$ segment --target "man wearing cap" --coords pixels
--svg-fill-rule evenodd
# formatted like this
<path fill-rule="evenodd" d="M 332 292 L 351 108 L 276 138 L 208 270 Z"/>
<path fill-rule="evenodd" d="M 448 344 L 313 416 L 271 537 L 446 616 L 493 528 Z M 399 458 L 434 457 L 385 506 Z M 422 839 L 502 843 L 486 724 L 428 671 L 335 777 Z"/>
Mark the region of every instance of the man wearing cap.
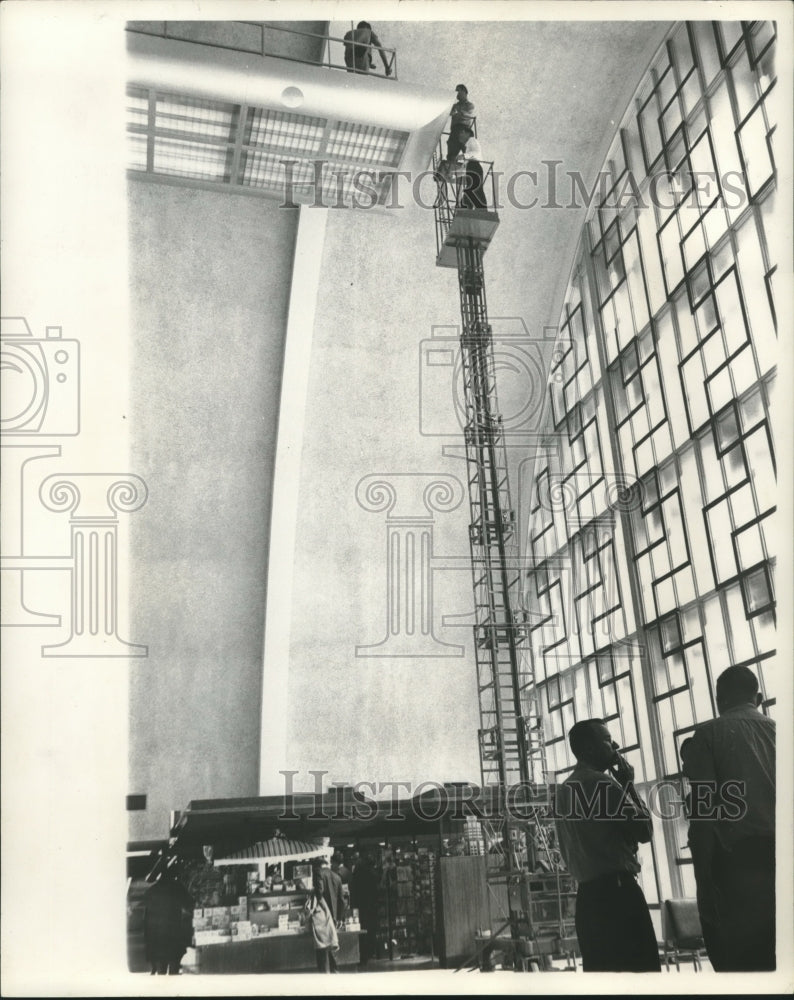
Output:
<path fill-rule="evenodd" d="M 465 146 L 470 134 L 473 134 L 473 126 L 475 118 L 475 107 L 468 97 L 467 87 L 463 84 L 458 84 L 456 88 L 457 99 L 450 112 L 450 132 L 447 145 L 447 163 L 451 166 Z"/>
<path fill-rule="evenodd" d="M 348 31 L 344 36 L 344 54 L 345 64 L 348 72 L 368 73 L 370 68 L 374 68 L 374 63 L 371 52 L 371 47 L 374 46 L 378 48 L 384 67 L 386 77 L 391 76 L 391 67 L 379 39 L 368 22 L 360 21 L 354 30 Z"/>

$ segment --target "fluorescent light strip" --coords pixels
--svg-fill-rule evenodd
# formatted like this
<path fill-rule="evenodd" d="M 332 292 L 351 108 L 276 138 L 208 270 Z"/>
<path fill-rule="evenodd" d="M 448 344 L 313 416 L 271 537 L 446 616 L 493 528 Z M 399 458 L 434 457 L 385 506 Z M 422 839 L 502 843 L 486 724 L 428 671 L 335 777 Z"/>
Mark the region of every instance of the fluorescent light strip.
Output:
<path fill-rule="evenodd" d="M 235 119 L 234 106 L 171 95 L 162 95 L 157 98 L 155 125 L 156 131 L 183 132 L 196 136 L 201 136 L 229 141 L 233 124 Z"/>
<path fill-rule="evenodd" d="M 205 180 L 229 180 L 229 157 L 227 147 L 217 147 L 156 136 L 154 151 L 154 172 Z"/>
<path fill-rule="evenodd" d="M 130 132 L 128 135 L 128 140 L 129 160 L 128 164 L 129 168 L 135 170 L 146 171 L 147 165 L 147 152 L 148 140 L 146 134 Z"/>
<path fill-rule="evenodd" d="M 323 118 L 286 114 L 266 109 L 254 109 L 251 114 L 250 127 L 250 135 L 247 139 L 247 144 L 290 149 L 308 153 L 318 153 L 327 121 Z"/>
<path fill-rule="evenodd" d="M 342 121 L 330 125 L 325 118 L 261 108 L 249 109 L 245 122 L 241 123 L 241 106 L 168 93 L 156 95 L 153 146 L 153 173 L 188 179 L 221 182 L 281 193 L 285 182 L 284 157 L 294 159 L 292 179 L 296 193 L 303 187 L 314 191 L 315 175 L 314 160 L 331 159 L 322 168 L 319 185 L 324 200 L 335 202 L 340 196 L 346 198 L 351 192 L 352 176 L 358 168 L 370 166 L 393 167 L 399 164 L 409 133 Z M 129 169 L 137 171 L 147 170 L 146 137 L 151 133 L 150 110 L 151 91 L 131 86 L 128 91 Z M 231 176 L 233 146 L 242 139 L 239 171 Z M 334 170 L 343 175 L 340 181 Z"/>
<path fill-rule="evenodd" d="M 133 129 L 138 128 L 146 129 L 148 121 L 148 96 L 144 91 L 127 93 L 127 117 L 128 127 Z"/>
<path fill-rule="evenodd" d="M 282 162 L 284 158 L 283 154 L 248 151 L 245 155 L 245 159 L 241 183 L 246 186 L 284 190 L 286 177 L 285 168 Z M 292 174 L 294 185 L 297 189 L 302 183 L 312 184 L 314 177 L 314 167 L 309 161 L 296 161 Z"/>
<path fill-rule="evenodd" d="M 364 126 L 346 122 L 340 122 L 332 129 L 327 146 L 327 152 L 342 159 L 388 166 L 397 165 L 408 137 L 408 133 L 370 126 Z"/>

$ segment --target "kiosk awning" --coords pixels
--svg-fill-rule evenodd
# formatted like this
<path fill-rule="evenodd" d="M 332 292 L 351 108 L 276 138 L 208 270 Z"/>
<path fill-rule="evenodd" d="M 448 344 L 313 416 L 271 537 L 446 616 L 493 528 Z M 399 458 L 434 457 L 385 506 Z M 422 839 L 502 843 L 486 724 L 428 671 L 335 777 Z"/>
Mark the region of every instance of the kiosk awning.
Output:
<path fill-rule="evenodd" d="M 321 856 L 330 857 L 333 853 L 333 847 L 323 844 L 291 839 L 284 837 L 274 837 L 267 840 L 260 841 L 247 848 L 233 852 L 226 857 L 214 859 L 215 866 L 228 865 L 254 864 L 264 861 L 284 862 L 289 861 L 306 861 Z"/>

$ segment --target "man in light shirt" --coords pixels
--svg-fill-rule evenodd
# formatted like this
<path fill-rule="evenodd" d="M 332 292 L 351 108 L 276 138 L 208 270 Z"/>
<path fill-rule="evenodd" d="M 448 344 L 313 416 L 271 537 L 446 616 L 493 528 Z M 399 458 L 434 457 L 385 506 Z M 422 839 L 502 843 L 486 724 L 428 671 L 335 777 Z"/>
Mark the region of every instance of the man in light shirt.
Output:
<path fill-rule="evenodd" d="M 557 788 L 555 798 L 555 820 L 560 849 L 568 870 L 578 883 L 575 923 L 584 972 L 660 971 L 658 945 L 646 900 L 636 878 L 640 870 L 637 854 L 638 843 L 650 841 L 652 834 L 650 815 L 633 786 L 634 768 L 621 757 L 606 725 L 600 718 L 576 722 L 567 736 L 577 764 L 567 780 Z"/>
<path fill-rule="evenodd" d="M 681 748 L 684 775 L 691 782 L 689 840 L 697 883 L 698 905 L 710 960 L 716 971 L 767 971 L 775 969 L 775 723 L 757 709 L 762 700 L 755 673 L 746 666 L 730 666 L 716 680 L 716 699 L 719 716 L 697 727 L 692 737 Z"/>
<path fill-rule="evenodd" d="M 462 179 L 463 189 L 461 200 L 462 207 L 473 209 L 487 209 L 487 205 L 483 185 L 482 150 L 470 127 L 466 127 L 465 132 L 468 136 L 462 153 L 465 166 L 465 172 Z"/>

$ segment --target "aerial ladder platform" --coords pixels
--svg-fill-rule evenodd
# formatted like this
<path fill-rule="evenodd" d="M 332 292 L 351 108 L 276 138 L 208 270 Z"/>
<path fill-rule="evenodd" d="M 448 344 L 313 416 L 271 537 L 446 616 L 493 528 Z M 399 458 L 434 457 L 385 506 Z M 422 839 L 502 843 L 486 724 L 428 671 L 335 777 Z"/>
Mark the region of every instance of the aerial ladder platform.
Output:
<path fill-rule="evenodd" d="M 514 969 L 547 969 L 552 957 L 566 957 L 571 967 L 576 946 L 573 918 L 574 882 L 564 870 L 555 839 L 550 807 L 542 724 L 528 635 L 529 616 L 523 605 L 522 576 L 515 510 L 510 496 L 505 431 L 499 408 L 492 330 L 488 316 L 483 258 L 498 228 L 492 164 L 483 163 L 482 207 L 467 207 L 464 178 L 453 176 L 440 184 L 435 209 L 437 266 L 457 269 L 461 318 L 460 343 L 465 411 L 464 437 L 470 512 L 469 536 L 474 596 L 474 641 L 480 721 L 478 737 L 483 796 L 492 806 L 482 820 L 492 921 L 502 925 L 478 940 L 476 952 L 468 962 L 487 968 L 490 956 L 508 930 Z M 440 142 L 432 163 L 438 177 L 443 154 Z"/>

